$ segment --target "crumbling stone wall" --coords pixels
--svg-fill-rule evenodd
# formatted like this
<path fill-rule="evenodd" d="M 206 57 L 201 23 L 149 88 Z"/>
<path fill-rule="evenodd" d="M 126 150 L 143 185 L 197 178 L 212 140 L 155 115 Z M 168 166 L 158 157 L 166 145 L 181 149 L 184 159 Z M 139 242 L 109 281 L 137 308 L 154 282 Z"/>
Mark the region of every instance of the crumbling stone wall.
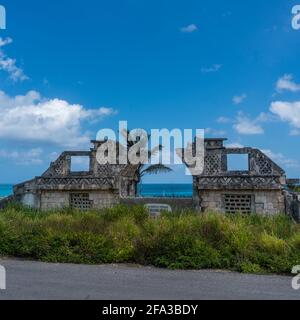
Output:
<path fill-rule="evenodd" d="M 100 209 L 106 207 L 110 207 L 119 203 L 121 197 L 131 197 L 136 195 L 136 190 L 138 179 L 136 173 L 137 167 L 131 165 L 111 164 L 100 165 L 96 159 L 97 149 L 105 142 L 97 141 L 92 141 L 94 147 L 89 151 L 81 151 L 63 152 L 50 166 L 41 176 L 29 181 L 19 184 L 14 187 L 14 199 L 26 205 L 36 208 L 44 210 L 54 209 L 66 207 L 72 207 L 80 209 Z M 80 172 L 71 172 L 71 163 L 72 157 L 89 157 L 89 170 Z"/>
<path fill-rule="evenodd" d="M 284 191 L 285 197 L 285 201 L 286 213 L 294 219 L 295 221 L 300 222 L 300 194 L 295 192 Z"/>
<path fill-rule="evenodd" d="M 285 199 L 283 191 L 286 180 L 284 171 L 266 155 L 258 149 L 250 148 L 225 148 L 224 143 L 225 139 L 205 139 L 205 148 L 204 169 L 202 174 L 194 177 L 193 182 L 195 207 L 202 211 L 218 211 L 224 213 L 234 213 L 236 212 L 247 213 L 270 214 L 285 213 Z M 229 171 L 228 166 L 228 156 L 232 154 L 239 155 L 246 155 L 248 158 L 248 170 L 242 171 Z"/>
<path fill-rule="evenodd" d="M 228 212 L 231 213 L 238 212 L 245 213 L 249 213 L 266 214 L 271 215 L 279 213 L 285 213 L 285 207 L 284 203 L 285 199 L 283 193 L 280 191 L 243 191 L 239 192 L 235 191 L 227 191 L 205 190 L 199 193 L 202 199 L 201 204 L 201 211 L 218 211 L 224 213 Z M 227 209 L 225 197 L 230 197 L 233 196 L 232 202 L 234 203 L 233 207 L 229 207 L 228 211 Z M 236 201 L 238 205 L 236 207 Z M 233 208 L 233 211 L 229 210 Z"/>
<path fill-rule="evenodd" d="M 68 192 L 60 191 L 43 191 L 40 196 L 40 209 L 43 210 L 47 210 L 64 208 L 69 206 L 69 194 Z"/>
<path fill-rule="evenodd" d="M 75 205 L 74 207 L 78 209 L 98 209 L 110 207 L 120 203 L 118 195 L 108 191 L 88 191 L 86 192 L 82 191 L 78 192 L 60 191 L 45 191 L 41 193 L 41 201 L 40 208 L 43 210 L 49 210 L 59 208 L 72 207 L 72 199 L 78 199 L 78 207 Z M 82 195 L 85 199 L 85 207 L 82 207 Z"/>
<path fill-rule="evenodd" d="M 300 221 L 300 202 L 299 195 L 284 190 L 286 183 L 285 172 L 265 154 L 258 149 L 250 148 L 225 148 L 223 139 L 205 139 L 205 150 L 204 169 L 202 174 L 193 177 L 193 199 L 162 199 L 136 198 L 136 190 L 138 181 L 137 166 L 116 164 L 112 165 L 100 165 L 96 158 L 97 151 L 103 142 L 99 141 L 92 141 L 94 147 L 89 151 L 63 152 L 41 176 L 18 185 L 14 186 L 14 196 L 0 202 L 0 207 L 9 201 L 16 201 L 32 207 L 44 210 L 66 207 L 72 207 L 82 209 L 110 207 L 119 203 L 136 204 L 156 203 L 165 204 L 170 204 L 172 208 L 187 208 L 192 207 L 200 211 L 218 211 L 224 213 L 237 213 L 235 212 L 266 214 L 286 213 Z M 229 154 L 243 154 L 248 156 L 248 170 L 242 171 L 228 171 L 228 158 Z M 84 172 L 71 172 L 71 161 L 74 156 L 82 156 L 89 157 L 89 169 Z"/>

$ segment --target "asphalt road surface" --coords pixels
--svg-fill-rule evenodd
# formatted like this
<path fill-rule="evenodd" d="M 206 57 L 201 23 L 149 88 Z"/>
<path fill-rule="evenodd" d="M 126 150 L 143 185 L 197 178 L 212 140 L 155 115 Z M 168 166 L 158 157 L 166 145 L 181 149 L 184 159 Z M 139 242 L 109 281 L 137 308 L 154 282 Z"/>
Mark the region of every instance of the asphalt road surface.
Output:
<path fill-rule="evenodd" d="M 265 276 L 249 275 L 220 271 L 173 271 L 133 265 L 101 265 L 97 266 L 62 264 L 53 264 L 5 259 L 0 259 L 0 264 L 6 268 L 7 278 L 6 290 L 0 290 L 0 299 L 29 300 L 61 299 L 66 300 L 73 299 L 78 300 L 89 299 L 114 300 L 127 299 L 132 300 L 147 299 L 151 300 L 172 299 L 197 300 L 224 299 L 228 300 L 245 299 L 284 299 L 300 299 L 300 291 L 293 290 L 291 286 L 291 277 L 279 276 Z"/>

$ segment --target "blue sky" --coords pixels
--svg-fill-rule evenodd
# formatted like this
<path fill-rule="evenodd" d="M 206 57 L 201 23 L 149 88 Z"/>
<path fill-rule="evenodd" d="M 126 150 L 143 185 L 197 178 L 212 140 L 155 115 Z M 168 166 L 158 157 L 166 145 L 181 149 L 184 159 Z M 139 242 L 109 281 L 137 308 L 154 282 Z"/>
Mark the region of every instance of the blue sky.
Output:
<path fill-rule="evenodd" d="M 205 0 L 166 1 L 162 0 L 118 0 L 105 1 L 99 0 L 73 1 L 69 0 L 35 1 L 0 0 L 7 10 L 7 30 L 0 30 L 0 182 L 15 183 L 41 174 L 61 151 L 69 149 L 89 149 L 88 138 L 95 138 L 97 131 L 102 128 L 117 129 L 119 120 L 128 120 L 130 128 L 192 128 L 205 128 L 208 136 L 224 136 L 229 139 L 228 144 L 258 147 L 263 150 L 284 168 L 290 177 L 299 177 L 300 165 L 300 32 L 291 28 L 291 8 L 300 1 L 275 0 L 271 1 Z M 174 173 L 164 177 L 150 177 L 145 182 L 189 182 L 190 178 L 184 176 L 184 168 L 178 168 Z"/>

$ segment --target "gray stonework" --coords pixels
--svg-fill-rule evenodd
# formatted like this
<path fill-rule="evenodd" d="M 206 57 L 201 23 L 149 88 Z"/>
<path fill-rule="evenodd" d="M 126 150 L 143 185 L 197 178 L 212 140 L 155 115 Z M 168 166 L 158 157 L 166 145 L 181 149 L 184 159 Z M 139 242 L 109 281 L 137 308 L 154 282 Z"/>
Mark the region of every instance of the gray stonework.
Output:
<path fill-rule="evenodd" d="M 92 141 L 94 147 L 89 151 L 81 151 L 63 152 L 56 161 L 51 164 L 44 174 L 32 180 L 19 184 L 14 187 L 14 200 L 37 209 L 46 210 L 67 207 L 72 207 L 80 209 L 99 209 L 119 204 L 122 197 L 131 197 L 136 195 L 136 190 L 138 179 L 136 174 L 137 166 L 116 164 L 117 165 L 101 165 L 97 162 L 96 155 L 97 149 L 104 142 L 98 141 Z M 71 172 L 71 166 L 72 157 L 89 157 L 89 170 L 84 172 Z"/>
<path fill-rule="evenodd" d="M 237 190 L 231 191 L 215 191 L 217 190 L 209 191 L 205 190 L 200 192 L 201 200 L 202 198 L 201 207 L 202 211 L 218 211 L 226 213 L 227 209 L 226 211 L 226 205 L 224 197 L 233 195 L 234 197 L 233 201 L 236 202 L 237 201 L 236 196 L 247 196 L 250 201 L 250 208 L 252 213 L 264 214 L 268 214 L 285 213 L 285 199 L 283 193 L 280 191 L 242 191 L 237 193 Z"/>
<path fill-rule="evenodd" d="M 163 204 L 170 205 L 173 211 L 180 210 L 185 210 L 192 209 L 194 208 L 193 203 L 193 199 L 191 198 L 168 198 L 140 197 L 133 197 L 131 198 L 123 198 L 121 199 L 121 203 L 127 205 L 136 205 L 157 204 Z"/>
<path fill-rule="evenodd" d="M 291 192 L 285 191 L 285 199 L 286 209 L 286 213 L 291 216 L 298 222 L 300 222 L 300 194 L 295 192 Z"/>
<path fill-rule="evenodd" d="M 299 194 L 285 190 L 287 182 L 285 172 L 265 154 L 258 149 L 250 148 L 225 148 L 224 143 L 225 139 L 205 139 L 205 146 L 204 169 L 203 173 L 193 177 L 193 197 L 188 199 L 148 198 L 136 197 L 138 178 L 138 166 L 117 164 L 113 165 L 100 165 L 96 158 L 97 149 L 104 142 L 92 140 L 93 146 L 90 151 L 64 152 L 53 162 L 45 173 L 38 177 L 15 186 L 14 191 L 14 196 L 0 201 L 0 208 L 11 201 L 17 201 L 23 204 L 42 210 L 49 210 L 58 208 L 71 207 L 81 209 L 99 209 L 113 206 L 120 203 L 131 205 L 136 204 L 169 204 L 173 210 L 193 208 L 200 212 L 211 211 L 217 211 L 223 213 L 234 213 L 238 212 L 245 213 L 270 214 L 285 213 L 300 221 L 300 199 Z M 247 155 L 248 159 L 248 169 L 243 171 L 228 171 L 228 158 L 229 154 Z M 89 157 L 89 169 L 84 172 L 71 172 L 72 157 Z"/>
<path fill-rule="evenodd" d="M 218 211 L 224 213 L 236 213 L 234 212 L 264 214 L 291 213 L 290 205 L 286 200 L 289 192 L 285 191 L 286 181 L 285 171 L 275 163 L 266 155 L 260 150 L 253 148 L 225 148 L 224 143 L 225 139 L 205 139 L 205 148 L 204 169 L 202 174 L 193 177 L 194 202 L 194 206 L 203 212 L 206 211 Z M 248 158 L 248 166 L 247 170 L 241 171 L 229 171 L 228 166 L 228 155 L 246 155 Z"/>

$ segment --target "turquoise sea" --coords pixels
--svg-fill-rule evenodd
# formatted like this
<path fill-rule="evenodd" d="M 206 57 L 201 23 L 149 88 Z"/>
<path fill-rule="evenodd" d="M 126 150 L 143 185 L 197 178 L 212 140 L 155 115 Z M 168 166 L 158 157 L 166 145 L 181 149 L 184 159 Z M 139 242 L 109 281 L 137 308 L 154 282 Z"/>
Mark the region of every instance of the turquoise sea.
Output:
<path fill-rule="evenodd" d="M 7 184 L 3 184 L 1 185 L 0 183 L 0 198 L 8 196 L 12 194 L 13 192 L 13 185 Z"/>
<path fill-rule="evenodd" d="M 193 192 L 192 189 L 192 184 L 142 184 L 140 185 L 139 186 L 139 193 L 141 196 L 150 197 L 191 197 Z"/>
<path fill-rule="evenodd" d="M 191 197 L 192 195 L 192 185 L 190 184 L 142 184 L 140 185 L 139 186 L 139 193 L 141 196 L 156 197 Z M 3 197 L 11 195 L 13 191 L 13 186 L 8 184 L 2 184 L 4 185 L 0 185 L 0 198 Z"/>

